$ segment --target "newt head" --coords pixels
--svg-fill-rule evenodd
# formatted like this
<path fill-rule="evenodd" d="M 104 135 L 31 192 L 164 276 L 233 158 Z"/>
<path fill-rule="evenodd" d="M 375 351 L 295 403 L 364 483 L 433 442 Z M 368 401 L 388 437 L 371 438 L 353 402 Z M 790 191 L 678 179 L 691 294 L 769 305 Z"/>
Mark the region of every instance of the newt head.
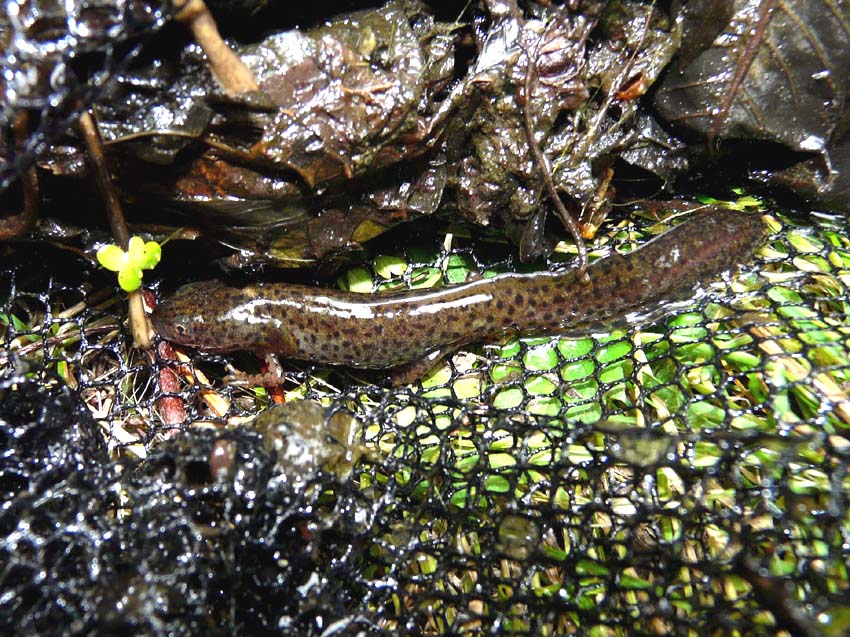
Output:
<path fill-rule="evenodd" d="M 224 301 L 240 291 L 227 287 L 216 280 L 184 285 L 168 298 L 159 301 L 151 316 L 152 323 L 158 334 L 165 339 L 181 345 L 191 346 L 209 350 L 225 351 L 240 349 L 242 345 L 229 346 L 228 337 L 232 332 L 221 320 L 220 312 Z"/>
<path fill-rule="evenodd" d="M 248 350 L 258 353 L 279 353 L 287 355 L 294 351 L 294 344 L 286 325 L 268 311 L 268 299 L 263 296 L 260 288 L 241 288 L 230 287 L 218 281 L 207 281 L 184 285 L 169 297 L 159 302 L 151 316 L 153 326 L 162 338 L 178 344 L 216 352 L 226 352 L 238 350 Z"/>

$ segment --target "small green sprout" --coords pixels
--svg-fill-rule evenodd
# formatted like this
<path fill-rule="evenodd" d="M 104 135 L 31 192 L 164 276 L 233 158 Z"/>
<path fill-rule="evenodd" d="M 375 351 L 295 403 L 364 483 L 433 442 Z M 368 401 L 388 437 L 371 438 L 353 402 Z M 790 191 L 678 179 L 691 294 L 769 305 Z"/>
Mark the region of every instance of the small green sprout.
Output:
<path fill-rule="evenodd" d="M 126 252 L 116 245 L 112 244 L 100 248 L 97 253 L 98 262 L 105 268 L 111 271 L 118 272 L 118 281 L 121 288 L 128 292 L 133 292 L 140 287 L 143 276 L 142 270 L 154 268 L 159 262 L 161 258 L 161 245 L 153 241 L 145 242 L 139 236 L 132 236 L 129 241 L 128 251 Z"/>

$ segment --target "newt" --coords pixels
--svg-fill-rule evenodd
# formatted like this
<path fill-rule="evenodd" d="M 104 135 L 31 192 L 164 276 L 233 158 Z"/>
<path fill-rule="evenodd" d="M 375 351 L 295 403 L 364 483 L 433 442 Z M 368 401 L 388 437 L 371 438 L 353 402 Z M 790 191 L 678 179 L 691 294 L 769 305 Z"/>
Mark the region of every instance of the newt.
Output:
<path fill-rule="evenodd" d="M 743 263 L 759 244 L 765 230 L 759 216 L 711 206 L 627 255 L 617 253 L 593 263 L 586 271 L 588 282 L 578 270 L 524 274 L 510 273 L 438 289 L 401 291 L 370 295 L 284 283 L 261 284 L 238 288 L 214 281 L 187 284 L 157 306 L 151 317 L 155 328 L 166 340 L 213 351 L 249 350 L 261 354 L 273 353 L 317 363 L 374 369 L 393 369 L 397 380 L 409 380 L 426 373 L 442 356 L 466 344 L 500 336 L 548 333 L 565 334 L 611 322 L 693 293 L 699 284 Z"/>

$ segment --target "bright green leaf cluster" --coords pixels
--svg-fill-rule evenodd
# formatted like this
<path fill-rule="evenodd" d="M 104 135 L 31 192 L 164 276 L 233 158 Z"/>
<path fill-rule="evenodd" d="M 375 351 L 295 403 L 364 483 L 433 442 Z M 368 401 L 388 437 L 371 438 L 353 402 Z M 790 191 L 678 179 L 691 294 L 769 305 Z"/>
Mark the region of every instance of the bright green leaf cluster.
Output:
<path fill-rule="evenodd" d="M 740 196 L 735 201 L 729 201 L 719 200 L 709 196 L 699 195 L 695 198 L 703 204 L 719 205 L 734 210 L 742 211 L 754 208 L 761 210 L 764 206 L 763 201 L 750 195 L 746 195 L 742 189 L 737 188 L 733 188 L 732 192 Z"/>
<path fill-rule="evenodd" d="M 128 292 L 135 291 L 140 287 L 143 275 L 142 270 L 153 269 L 159 262 L 161 258 L 161 246 L 154 241 L 144 242 L 139 236 L 134 236 L 129 241 L 128 251 L 126 252 L 116 245 L 112 244 L 100 248 L 97 253 L 98 262 L 105 268 L 111 271 L 118 272 L 118 281 L 121 288 Z"/>

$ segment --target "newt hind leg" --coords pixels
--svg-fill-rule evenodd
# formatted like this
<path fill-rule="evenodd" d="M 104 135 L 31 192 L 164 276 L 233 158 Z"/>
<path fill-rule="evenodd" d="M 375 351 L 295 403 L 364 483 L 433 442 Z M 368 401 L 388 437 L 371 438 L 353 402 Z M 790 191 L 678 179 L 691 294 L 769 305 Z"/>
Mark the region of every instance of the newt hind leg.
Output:
<path fill-rule="evenodd" d="M 408 385 L 420 379 L 433 369 L 448 356 L 460 348 L 470 343 L 473 339 L 466 337 L 457 341 L 445 345 L 432 350 L 420 359 L 394 367 L 389 370 L 390 380 L 393 387 Z"/>

